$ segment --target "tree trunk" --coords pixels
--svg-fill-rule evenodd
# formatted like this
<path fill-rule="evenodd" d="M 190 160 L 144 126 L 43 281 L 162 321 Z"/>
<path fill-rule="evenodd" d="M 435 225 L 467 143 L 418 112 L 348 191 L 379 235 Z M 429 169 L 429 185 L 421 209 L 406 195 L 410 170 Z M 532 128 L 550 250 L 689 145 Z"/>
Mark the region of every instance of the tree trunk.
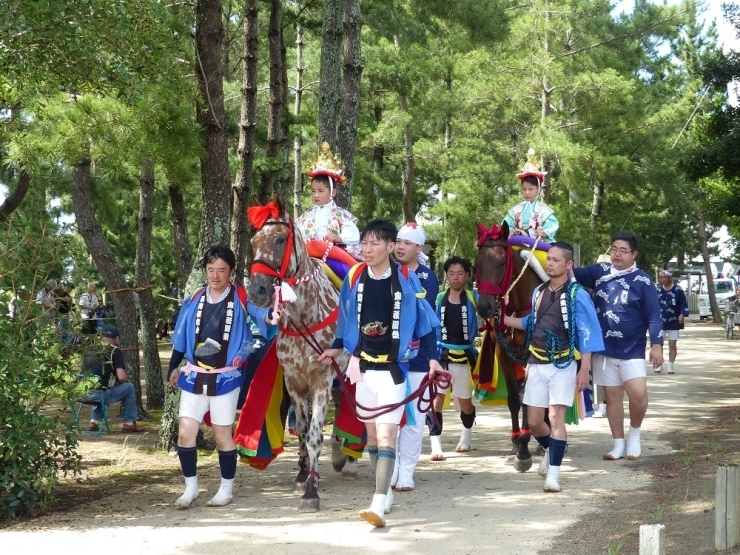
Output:
<path fill-rule="evenodd" d="M 122 351 L 129 380 L 135 387 L 139 414 L 144 415 L 140 378 L 138 333 L 136 321 L 136 312 L 133 292 L 125 281 L 123 269 L 117 261 L 102 232 L 101 227 L 93 212 L 90 187 L 90 159 L 86 156 L 74 166 L 71 190 L 77 228 L 84 241 L 90 255 L 101 275 L 107 289 L 113 300 L 117 325 L 120 331 L 120 347 Z"/>
<path fill-rule="evenodd" d="M 405 154 L 405 167 L 402 179 L 403 193 L 403 213 L 405 222 L 411 222 L 415 221 L 415 216 L 412 207 L 412 200 L 415 177 L 415 170 L 413 146 L 413 140 L 410 123 L 405 123 L 403 131 Z M 402 90 L 399 94 L 399 104 L 402 111 L 408 116 L 408 110 L 407 101 L 405 93 Z M 397 34 L 394 37 L 394 43 L 398 52 L 400 53 L 400 40 Z"/>
<path fill-rule="evenodd" d="M 136 259 L 136 281 L 139 293 L 141 339 L 146 383 L 147 399 L 146 406 L 147 410 L 162 409 L 164 402 L 164 389 L 161 362 L 159 356 L 156 335 L 156 319 L 151 279 L 151 251 L 153 224 L 155 175 L 152 160 L 147 160 L 142 167 L 140 179 L 140 204 L 138 220 Z"/>
<path fill-rule="evenodd" d="M 25 197 L 30 187 L 31 177 L 25 170 L 21 170 L 19 176 L 18 182 L 14 190 L 7 196 L 5 200 L 0 206 L 0 223 L 5 222 L 16 208 L 18 207 Z"/>
<path fill-rule="evenodd" d="M 239 135 L 238 154 L 241 161 L 234 187 L 232 220 L 231 225 L 231 247 L 236 256 L 236 265 L 235 281 L 240 284 L 244 282 L 247 272 L 248 263 L 251 258 L 250 251 L 250 228 L 245 212 L 250 203 L 253 178 L 253 168 L 255 152 L 257 97 L 258 41 L 258 0 L 246 0 L 244 8 L 244 47 L 242 65 L 241 113 L 239 125 Z"/>
<path fill-rule="evenodd" d="M 172 233 L 172 240 L 175 262 L 178 269 L 179 282 L 178 287 L 183 288 L 193 267 L 193 254 L 188 232 L 187 223 L 187 217 L 184 198 L 182 191 L 177 184 L 170 182 L 168 185 L 171 209 Z"/>
<path fill-rule="evenodd" d="M 229 171 L 225 107 L 224 103 L 222 54 L 224 34 L 220 0 L 198 0 L 196 6 L 195 52 L 196 82 L 199 97 L 196 116 L 205 141 L 205 153 L 201 161 L 201 182 L 203 209 L 200 228 L 199 247 L 185 286 L 185 296 L 191 294 L 206 282 L 205 273 L 199 265 L 201 253 L 214 245 L 230 245 L 232 195 Z M 163 415 L 159 434 L 160 438 L 177 437 L 178 422 L 175 404 L 169 401 L 170 394 L 167 394 L 168 401 Z"/>
<path fill-rule="evenodd" d="M 282 81 L 284 77 L 282 47 L 282 0 L 271 0 L 271 8 L 268 33 L 270 69 L 268 127 L 267 134 L 267 144 L 265 153 L 268 159 L 272 159 L 272 167 L 262 174 L 261 200 L 265 201 L 273 196 L 281 170 L 280 149 L 282 141 L 282 112 L 284 108 L 284 85 Z"/>
<path fill-rule="evenodd" d="M 547 118 L 551 112 L 550 107 L 552 89 L 548 75 L 547 68 L 543 69 L 541 103 L 541 124 L 544 130 Z M 542 201 L 546 204 L 550 202 L 551 191 L 550 158 L 543 156 L 541 160 L 541 171 L 546 173 L 543 181 L 541 195 Z M 546 21 L 543 36 L 543 47 L 545 54 L 544 59 L 549 60 L 550 52 L 549 29 L 550 22 L 552 18 L 552 12 L 549 8 L 549 6 L 546 2 L 545 9 L 545 17 Z"/>
<path fill-rule="evenodd" d="M 707 288 L 712 315 L 714 323 L 721 323 L 723 320 L 716 298 L 714 287 L 714 274 L 712 269 L 708 244 L 708 240 L 705 220 L 703 211 L 699 211 L 699 226 L 701 249 L 705 270 L 707 277 Z"/>
<path fill-rule="evenodd" d="M 592 232 L 592 237 L 595 237 L 595 234 L 599 217 L 601 213 L 603 203 L 604 191 L 604 182 L 594 177 L 592 181 L 593 185 L 593 194 L 592 207 L 590 221 L 590 225 Z"/>
<path fill-rule="evenodd" d="M 231 185 L 229 172 L 226 121 L 222 77 L 222 51 L 224 35 L 220 0 L 198 0 L 196 6 L 195 51 L 196 59 L 196 82 L 199 99 L 197 113 L 197 121 L 201 128 L 205 144 L 205 152 L 201 162 L 203 212 L 200 237 L 201 251 L 215 244 L 229 245 L 230 232 L 231 204 L 225 200 L 231 198 Z"/>
<path fill-rule="evenodd" d="M 19 175 L 18 182 L 14 190 L 10 192 L 4 201 L 0 206 L 0 223 L 5 222 L 12 213 L 20 204 L 26 196 L 31 184 L 31 176 L 25 169 L 21 169 Z M 10 118 L 12 123 L 17 123 L 21 117 L 21 110 L 20 106 L 14 106 L 10 111 Z"/>
<path fill-rule="evenodd" d="M 380 144 L 375 144 L 373 147 L 372 164 L 372 169 L 375 174 L 378 175 L 378 179 L 374 179 L 372 184 L 373 190 L 371 197 L 373 201 L 373 211 L 377 206 L 377 202 L 380 197 L 381 193 L 379 185 L 380 177 L 379 175 L 382 171 L 384 167 L 384 147 Z M 373 108 L 375 123 L 378 124 L 382 121 L 383 113 L 382 107 L 377 104 Z"/>
<path fill-rule="evenodd" d="M 298 218 L 301 213 L 301 194 L 303 187 L 302 154 L 302 130 L 299 126 L 294 138 L 294 175 L 293 198 L 294 218 Z M 297 122 L 301 110 L 303 87 L 303 73 L 305 69 L 303 65 L 303 32 L 300 24 L 296 24 L 296 75 L 295 98 L 293 114 Z"/>
<path fill-rule="evenodd" d="M 338 130 L 338 148 L 341 158 L 345 165 L 344 177 L 345 185 L 339 188 L 336 197 L 337 204 L 350 209 L 354 173 L 361 86 L 361 77 L 363 70 L 361 55 L 361 33 L 362 21 L 360 5 L 360 0 L 344 0 L 343 24 L 344 38 L 344 64 L 341 111 Z"/>
<path fill-rule="evenodd" d="M 337 153 L 337 129 L 338 111 L 341 101 L 341 95 L 342 77 L 341 73 L 342 61 L 341 51 L 342 39 L 341 16 L 342 12 L 341 0 L 324 0 L 324 18 L 323 23 L 320 68 L 319 112 L 319 126 L 318 133 L 319 145 L 325 142 L 329 144 L 333 153 Z"/>

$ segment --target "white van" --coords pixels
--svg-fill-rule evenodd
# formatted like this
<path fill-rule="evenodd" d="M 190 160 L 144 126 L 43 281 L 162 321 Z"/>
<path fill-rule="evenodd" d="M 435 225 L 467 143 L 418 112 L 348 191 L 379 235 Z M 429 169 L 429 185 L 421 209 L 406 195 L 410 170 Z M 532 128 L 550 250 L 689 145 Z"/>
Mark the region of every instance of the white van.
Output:
<path fill-rule="evenodd" d="M 736 284 L 734 279 L 715 279 L 713 280 L 717 303 L 722 311 L 725 300 L 736 295 Z M 701 321 L 711 315 L 711 310 L 708 291 L 708 286 L 706 281 L 702 281 L 699 296 L 699 314 Z"/>

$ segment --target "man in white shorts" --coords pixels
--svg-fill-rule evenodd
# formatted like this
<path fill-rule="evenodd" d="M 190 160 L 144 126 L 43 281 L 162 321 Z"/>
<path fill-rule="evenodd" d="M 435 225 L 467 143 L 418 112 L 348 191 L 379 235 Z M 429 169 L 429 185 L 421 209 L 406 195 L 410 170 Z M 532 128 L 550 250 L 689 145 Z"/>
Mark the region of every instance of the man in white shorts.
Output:
<path fill-rule="evenodd" d="M 437 317 L 423 298 L 423 290 L 416 274 L 392 261 L 390 256 L 395 246 L 397 231 L 394 223 L 383 220 L 372 220 L 361 233 L 361 245 L 365 262 L 353 268 L 343 282 L 340 294 L 340 311 L 334 344 L 319 357 L 327 365 L 345 349 L 353 354 L 346 374 L 356 385 L 356 401 L 368 408 L 400 403 L 406 395 L 406 379 L 410 360 L 421 350 L 429 360 L 429 375 L 443 371 L 437 359 L 435 329 L 438 325 Z M 366 424 L 368 454 L 375 469 L 376 487 L 371 506 L 359 513 L 361 518 L 377 527 L 385 526 L 385 513 L 389 512 L 392 502 L 391 482 L 395 463 L 398 428 L 403 412 L 403 404 L 393 411 L 376 417 L 371 412 L 357 411 Z"/>
<path fill-rule="evenodd" d="M 661 284 L 658 288 L 659 302 L 664 334 L 664 340 L 668 340 L 669 350 L 669 358 L 667 374 L 675 374 L 674 364 L 677 356 L 677 341 L 679 337 L 679 331 L 684 325 L 684 318 L 689 316 L 689 310 L 686 296 L 681 287 L 673 282 L 672 272 L 663 269 L 659 273 Z M 662 365 L 654 369 L 655 373 L 661 373 L 663 369 Z"/>
<path fill-rule="evenodd" d="M 605 347 L 603 352 L 593 357 L 592 365 L 595 384 L 604 385 L 607 407 L 607 415 L 614 443 L 611 451 L 602 456 L 607 460 L 616 460 L 625 456 L 632 461 L 641 455 L 640 429 L 648 404 L 645 357 L 646 343 L 646 333 L 649 329 L 651 347 L 648 358 L 655 369 L 663 364 L 663 330 L 656 288 L 650 277 L 635 265 L 638 249 L 636 237 L 630 231 L 621 231 L 612 236 L 611 253 L 612 264 L 595 264 L 573 270 L 578 282 L 594 291 L 594 301 L 600 324 Z M 628 438 L 625 442 L 623 397 L 626 392 L 629 400 L 630 428 Z"/>
<path fill-rule="evenodd" d="M 196 436 L 206 414 L 210 412 L 210 419 L 218 450 L 222 484 L 215 496 L 207 502 L 207 506 L 223 506 L 232 502 L 232 493 L 237 461 L 237 454 L 232 431 L 242 378 L 241 367 L 253 349 L 253 341 L 247 316 L 247 309 L 265 337 L 268 333 L 266 322 L 269 318 L 269 309 L 259 309 L 247 301 L 245 288 L 232 283 L 231 278 L 235 265 L 235 255 L 228 247 L 219 245 L 207 250 L 201 262 L 208 281 L 208 286 L 196 292 L 184 302 L 172 339 L 173 349 L 168 372 L 168 381 L 172 387 L 181 389 L 177 448 L 186 487 L 182 496 L 175 501 L 174 506 L 179 509 L 187 509 L 198 496 Z M 179 366 L 184 358 L 187 362 L 181 370 Z"/>
<path fill-rule="evenodd" d="M 452 395 L 456 407 L 460 408 L 460 418 L 463 425 L 462 433 L 456 448 L 456 452 L 467 452 L 471 450 L 472 436 L 472 427 L 475 421 L 475 408 L 472 402 L 473 387 L 471 377 L 471 368 L 475 366 L 477 352 L 473 345 L 477 332 L 476 305 L 477 295 L 465 288 L 471 270 L 470 261 L 454 255 L 445 262 L 444 268 L 449 287 L 447 291 L 440 293 L 436 301 L 438 317 L 442 323 L 438 332 L 438 347 L 443 365 L 451 376 Z M 441 436 L 443 429 L 443 416 L 442 409 L 447 390 L 439 391 L 434 403 L 435 418 L 427 416 L 432 451 L 430 460 L 441 461 L 445 459 L 441 444 Z"/>
<path fill-rule="evenodd" d="M 524 318 L 504 317 L 505 325 L 525 330 L 531 345 L 523 401 L 528 408 L 528 419 L 533 435 L 546 452 L 537 474 L 546 478 L 543 488 L 545 492 L 560 492 L 559 474 L 567 443 L 567 434 L 565 426 L 565 414 L 568 407 L 572 406 L 576 389 L 583 392 L 588 386 L 592 353 L 603 349 L 603 342 L 599 334 L 590 332 L 598 328 L 598 320 L 590 296 L 574 282 L 568 280 L 567 273 L 573 266 L 573 248 L 566 242 L 554 242 L 547 253 L 546 272 L 551 279 L 535 289 L 532 299 L 533 312 Z M 545 409 L 549 409 L 550 427 L 545 423 Z M 580 356 L 580 369 L 577 361 Z"/>

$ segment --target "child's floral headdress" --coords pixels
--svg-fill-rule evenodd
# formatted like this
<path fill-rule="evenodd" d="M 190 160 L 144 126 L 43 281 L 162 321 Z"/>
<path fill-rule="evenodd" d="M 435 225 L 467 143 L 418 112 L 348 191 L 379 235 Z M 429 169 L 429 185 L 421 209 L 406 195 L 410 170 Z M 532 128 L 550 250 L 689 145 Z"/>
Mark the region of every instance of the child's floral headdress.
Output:
<path fill-rule="evenodd" d="M 541 188 L 543 183 L 544 178 L 547 173 L 540 170 L 540 163 L 536 156 L 534 149 L 529 148 L 527 155 L 527 160 L 521 173 L 517 174 L 517 176 L 521 181 L 528 177 L 533 177 L 537 179 L 538 187 Z"/>
<path fill-rule="evenodd" d="M 306 174 L 312 178 L 322 175 L 329 177 L 330 189 L 332 191 L 335 182 L 339 184 L 343 183 L 343 179 L 342 174 L 345 168 L 345 166 L 339 154 L 333 154 L 328 143 L 323 142 L 316 158 L 308 159 L 309 168 L 314 168 Z"/>

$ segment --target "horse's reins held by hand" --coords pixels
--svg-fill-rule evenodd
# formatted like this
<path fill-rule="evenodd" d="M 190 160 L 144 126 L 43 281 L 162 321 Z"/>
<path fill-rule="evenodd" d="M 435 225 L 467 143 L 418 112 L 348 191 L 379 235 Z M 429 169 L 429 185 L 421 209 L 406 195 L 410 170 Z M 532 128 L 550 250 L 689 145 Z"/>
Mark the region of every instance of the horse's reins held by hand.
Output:
<path fill-rule="evenodd" d="M 434 378 L 430 378 L 428 374 L 425 375 L 419 387 L 404 399 L 398 402 L 371 408 L 366 407 L 358 403 L 346 383 L 345 378 L 336 361 L 332 359 L 331 364 L 339 380 L 342 391 L 354 413 L 362 421 L 371 420 L 391 412 L 416 399 L 418 412 L 424 413 L 430 410 L 439 389 L 444 389 L 450 386 L 451 375 L 446 372 L 435 374 Z M 320 356 L 324 351 L 313 334 L 302 319 L 299 327 L 287 312 L 286 315 L 288 322 L 303 338 L 316 353 Z M 358 414 L 357 408 L 370 414 L 363 417 Z M 424 396 L 427 391 L 429 396 Z"/>

